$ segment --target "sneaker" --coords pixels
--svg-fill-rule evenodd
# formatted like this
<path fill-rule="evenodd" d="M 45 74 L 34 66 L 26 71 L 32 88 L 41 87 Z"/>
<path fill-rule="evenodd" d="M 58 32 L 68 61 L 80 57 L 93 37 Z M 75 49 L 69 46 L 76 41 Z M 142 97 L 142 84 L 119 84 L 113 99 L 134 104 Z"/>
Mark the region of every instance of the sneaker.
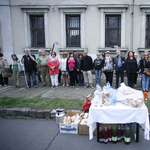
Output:
<path fill-rule="evenodd" d="M 6 84 L 4 84 L 4 87 L 9 86 Z"/>
<path fill-rule="evenodd" d="M 0 85 L 1 88 L 3 85 Z"/>
<path fill-rule="evenodd" d="M 73 86 L 70 86 L 71 89 Z"/>
<path fill-rule="evenodd" d="M 66 86 L 68 87 L 70 85 L 67 84 Z"/>
<path fill-rule="evenodd" d="M 37 85 L 35 85 L 34 88 L 37 88 Z"/>
<path fill-rule="evenodd" d="M 40 86 L 43 87 L 47 85 L 45 85 Z"/>
<path fill-rule="evenodd" d="M 75 86 L 71 86 L 74 88 L 75 88 Z"/>
<path fill-rule="evenodd" d="M 61 85 L 64 87 L 65 85 L 66 84 Z"/>

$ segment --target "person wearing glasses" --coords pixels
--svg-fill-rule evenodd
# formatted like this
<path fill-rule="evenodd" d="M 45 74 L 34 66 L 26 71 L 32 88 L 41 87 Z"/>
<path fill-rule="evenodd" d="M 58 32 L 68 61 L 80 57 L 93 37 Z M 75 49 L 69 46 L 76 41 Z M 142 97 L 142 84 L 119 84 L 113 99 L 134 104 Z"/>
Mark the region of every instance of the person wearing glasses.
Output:
<path fill-rule="evenodd" d="M 135 76 L 138 72 L 138 67 L 137 62 L 135 58 L 134 53 L 133 51 L 129 51 L 127 57 L 125 61 L 124 70 L 126 70 L 127 77 L 128 81 L 128 87 L 129 85 L 132 89 L 135 82 Z"/>
<path fill-rule="evenodd" d="M 144 72 L 145 68 L 150 68 L 150 61 L 149 54 L 145 52 L 144 55 L 140 61 L 140 68 L 139 66 L 140 71 L 138 71 L 142 73 L 142 87 L 144 93 L 145 91 L 148 92 L 149 83 L 150 77 L 145 74 Z"/>
<path fill-rule="evenodd" d="M 103 57 L 101 57 L 100 53 L 97 53 L 97 57 L 94 61 L 95 74 L 96 82 L 96 86 L 97 84 L 101 85 L 101 78 L 102 70 L 104 66 L 104 61 Z"/>

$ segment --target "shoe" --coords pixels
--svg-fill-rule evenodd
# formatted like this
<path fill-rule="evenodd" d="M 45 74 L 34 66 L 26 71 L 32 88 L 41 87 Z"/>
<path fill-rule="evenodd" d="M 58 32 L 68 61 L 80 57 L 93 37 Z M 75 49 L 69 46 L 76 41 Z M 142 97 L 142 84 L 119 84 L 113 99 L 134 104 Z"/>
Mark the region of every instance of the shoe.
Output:
<path fill-rule="evenodd" d="M 51 87 L 54 88 L 54 86 Z"/>
<path fill-rule="evenodd" d="M 58 86 L 55 86 L 55 88 L 58 88 Z"/>
<path fill-rule="evenodd" d="M 15 88 L 18 88 L 18 86 L 15 86 Z"/>
<path fill-rule="evenodd" d="M 94 87 L 91 85 L 90 86 L 93 90 Z"/>
<path fill-rule="evenodd" d="M 73 86 L 70 86 L 71 89 Z"/>
<path fill-rule="evenodd" d="M 65 85 L 66 84 L 61 85 L 64 87 Z"/>
<path fill-rule="evenodd" d="M 85 87 L 85 88 L 89 87 L 88 83 Z"/>
<path fill-rule="evenodd" d="M 72 86 L 72 88 L 75 88 L 75 86 Z"/>
<path fill-rule="evenodd" d="M 37 85 L 35 85 L 34 88 L 37 88 Z"/>
<path fill-rule="evenodd" d="M 1 88 L 3 85 L 0 85 Z"/>
<path fill-rule="evenodd" d="M 31 86 L 27 86 L 26 89 L 29 89 L 30 87 Z"/>
<path fill-rule="evenodd" d="M 146 92 L 148 92 L 147 88 L 145 91 Z"/>
<path fill-rule="evenodd" d="M 70 85 L 67 84 L 66 86 L 68 87 Z"/>
<path fill-rule="evenodd" d="M 47 85 L 45 85 L 40 86 L 43 87 Z"/>
<path fill-rule="evenodd" d="M 6 84 L 4 84 L 4 87 L 9 86 Z"/>

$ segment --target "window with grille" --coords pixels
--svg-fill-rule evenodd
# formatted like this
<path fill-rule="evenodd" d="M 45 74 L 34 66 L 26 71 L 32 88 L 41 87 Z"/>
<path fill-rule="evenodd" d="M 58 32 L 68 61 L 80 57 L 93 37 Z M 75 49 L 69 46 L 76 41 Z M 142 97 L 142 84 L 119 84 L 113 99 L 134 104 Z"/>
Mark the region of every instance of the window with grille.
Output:
<path fill-rule="evenodd" d="M 80 41 L 80 28 L 81 30 L 80 25 L 80 15 L 73 15 L 75 16 L 70 15 L 66 15 L 66 46 L 69 47 L 79 47 L 81 46 Z"/>
<path fill-rule="evenodd" d="M 108 47 L 112 47 L 116 45 L 119 46 L 121 46 L 121 15 L 106 15 L 105 20 L 105 46 Z"/>
<path fill-rule="evenodd" d="M 149 48 L 150 46 L 150 15 L 147 15 L 146 18 L 146 33 L 145 44 L 146 48 Z"/>
<path fill-rule="evenodd" d="M 31 47 L 45 47 L 45 40 L 44 25 L 44 16 L 30 16 L 30 20 L 31 26 L 30 24 L 31 30 Z"/>

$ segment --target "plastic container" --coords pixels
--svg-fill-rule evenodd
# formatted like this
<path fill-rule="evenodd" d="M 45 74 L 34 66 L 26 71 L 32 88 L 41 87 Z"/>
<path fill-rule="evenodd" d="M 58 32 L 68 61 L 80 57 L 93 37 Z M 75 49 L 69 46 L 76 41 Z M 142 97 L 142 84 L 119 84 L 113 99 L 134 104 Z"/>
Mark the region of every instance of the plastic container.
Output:
<path fill-rule="evenodd" d="M 115 87 L 112 92 L 111 104 L 114 106 L 117 104 L 117 100 L 116 93 L 117 93 Z"/>
<path fill-rule="evenodd" d="M 59 125 L 59 123 L 63 118 L 65 115 L 64 109 L 56 109 L 56 124 Z"/>

